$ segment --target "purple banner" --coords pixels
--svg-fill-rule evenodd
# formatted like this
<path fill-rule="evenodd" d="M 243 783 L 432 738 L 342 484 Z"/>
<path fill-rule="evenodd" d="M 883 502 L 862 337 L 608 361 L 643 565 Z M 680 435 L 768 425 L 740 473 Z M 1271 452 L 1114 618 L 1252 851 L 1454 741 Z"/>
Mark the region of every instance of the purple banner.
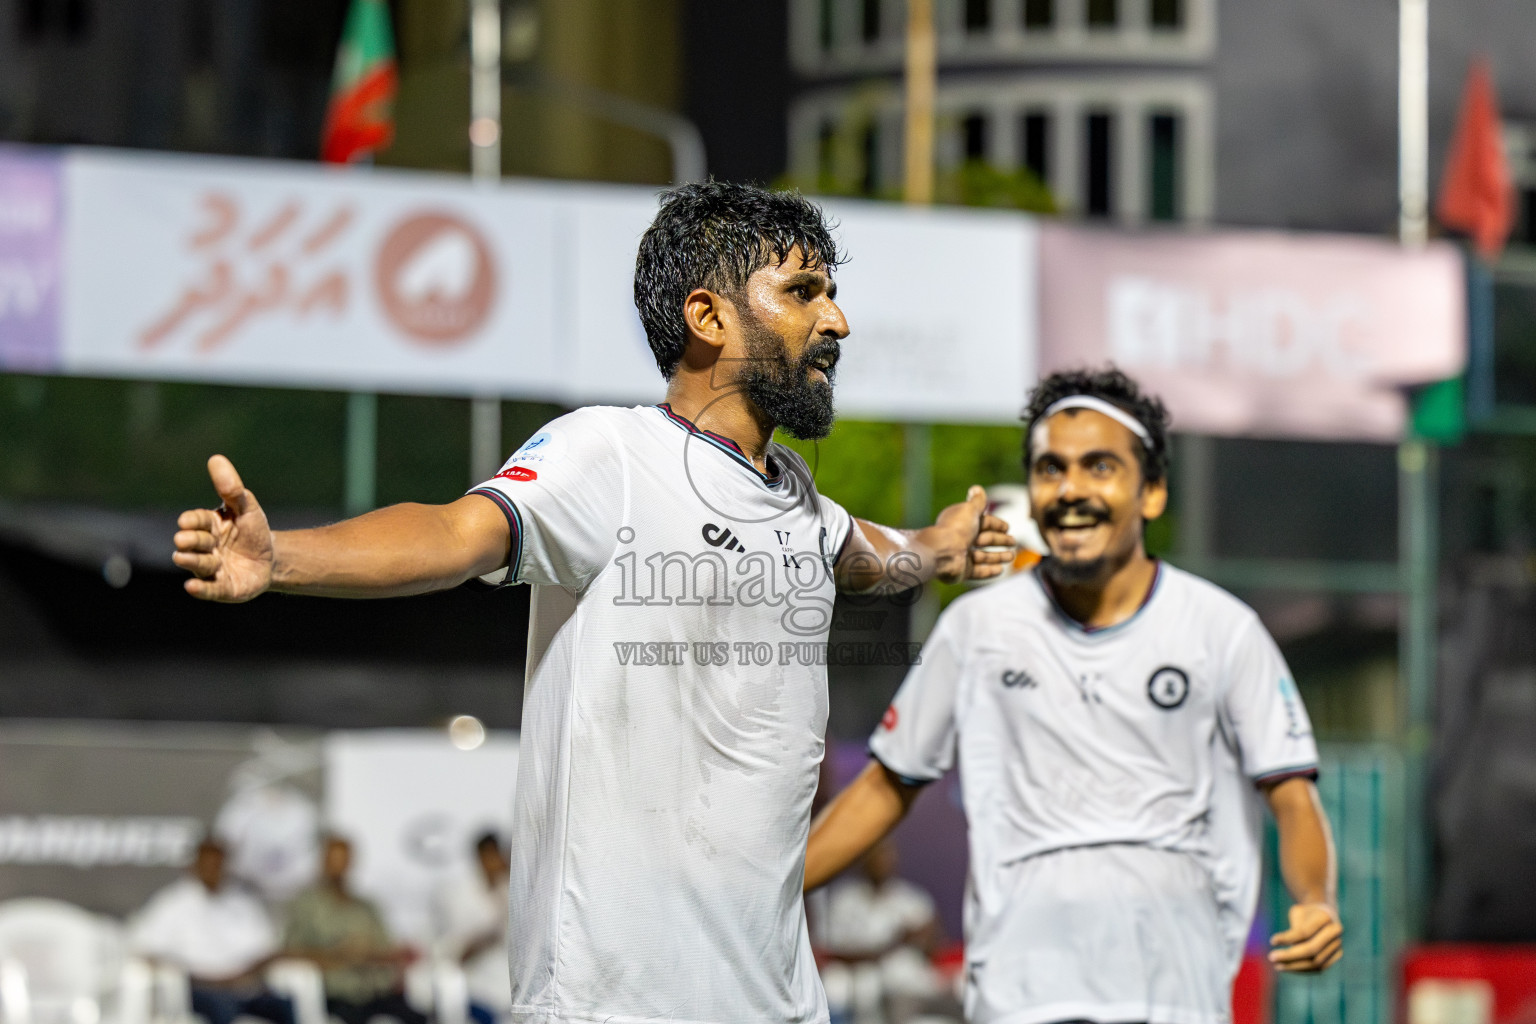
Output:
<path fill-rule="evenodd" d="M 0 371 L 45 372 L 56 370 L 60 365 L 59 295 L 62 279 L 61 239 L 63 222 L 62 155 L 0 146 Z"/>

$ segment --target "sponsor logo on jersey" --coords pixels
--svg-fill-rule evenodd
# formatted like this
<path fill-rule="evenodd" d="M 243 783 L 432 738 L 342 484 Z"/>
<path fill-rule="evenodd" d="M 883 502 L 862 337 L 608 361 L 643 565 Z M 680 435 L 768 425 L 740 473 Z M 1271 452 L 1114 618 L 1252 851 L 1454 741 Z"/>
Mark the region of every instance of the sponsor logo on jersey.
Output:
<path fill-rule="evenodd" d="M 1002 686 L 1009 688 L 1016 688 L 1033 689 L 1038 688 L 1038 683 L 1026 670 L 1004 670 L 1001 675 Z"/>
<path fill-rule="evenodd" d="M 539 449 L 548 447 L 552 440 L 552 435 L 547 432 L 540 432 L 530 438 L 514 453 L 514 457 L 530 455 Z"/>
<path fill-rule="evenodd" d="M 701 533 L 705 542 L 715 547 L 721 547 L 726 550 L 738 552 L 746 552 L 745 548 L 728 528 L 724 528 L 712 523 L 706 523 L 702 528 Z"/>
<path fill-rule="evenodd" d="M 1165 710 L 1172 710 L 1181 706 L 1188 697 L 1190 687 L 1188 675 L 1180 668 L 1166 666 L 1156 670 L 1149 679 L 1147 687 L 1148 696 L 1155 705 Z"/>
<path fill-rule="evenodd" d="M 495 478 L 515 481 L 532 481 L 537 479 L 537 472 L 524 466 L 510 466 L 497 474 Z"/>
<path fill-rule="evenodd" d="M 1300 694 L 1293 680 L 1288 677 L 1282 677 L 1279 684 L 1287 718 L 1287 737 L 1294 739 L 1300 739 L 1311 735 L 1311 730 L 1304 723 L 1300 707 L 1301 701 Z"/>
<path fill-rule="evenodd" d="M 894 705 L 890 705 L 885 711 L 881 719 L 880 725 L 882 729 L 889 731 L 894 730 L 898 722 L 898 712 Z"/>

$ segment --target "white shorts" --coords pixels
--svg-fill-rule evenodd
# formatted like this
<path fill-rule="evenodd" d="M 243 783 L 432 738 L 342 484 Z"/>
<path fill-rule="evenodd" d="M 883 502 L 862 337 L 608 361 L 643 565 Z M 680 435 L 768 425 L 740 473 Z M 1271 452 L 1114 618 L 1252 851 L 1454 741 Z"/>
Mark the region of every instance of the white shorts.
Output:
<path fill-rule="evenodd" d="M 1231 961 L 1211 880 L 1199 862 L 1190 855 L 1131 845 L 1111 845 L 1071 849 L 1038 856 L 998 868 L 989 908 L 974 900 L 969 908 L 965 1007 L 968 1024 L 1033 1024 L 1083 1020 L 1106 1024 L 1226 1024 L 1230 1018 Z"/>

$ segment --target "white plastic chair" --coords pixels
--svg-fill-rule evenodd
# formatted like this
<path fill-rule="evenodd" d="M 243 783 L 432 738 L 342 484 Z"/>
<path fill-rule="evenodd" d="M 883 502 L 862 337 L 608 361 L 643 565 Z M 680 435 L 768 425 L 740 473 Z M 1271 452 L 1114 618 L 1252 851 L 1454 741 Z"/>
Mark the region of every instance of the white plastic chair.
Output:
<path fill-rule="evenodd" d="M 117 923 L 62 901 L 28 898 L 0 903 L 0 980 L 0 1003 L 4 1004 L 6 1024 L 100 1024 L 104 1020 L 126 1024 L 147 1024 L 148 1016 L 141 973 L 130 967 L 126 980 L 122 927 Z"/>
<path fill-rule="evenodd" d="M 266 986 L 275 994 L 285 996 L 293 1002 L 296 1024 L 328 1024 L 329 1019 L 326 1007 L 322 972 L 313 962 L 300 959 L 279 959 L 269 965 L 265 973 Z"/>
<path fill-rule="evenodd" d="M 404 985 L 407 1002 L 416 1009 L 432 1017 L 436 1024 L 467 1024 L 470 998 L 468 980 L 465 971 L 457 961 L 441 956 L 434 956 L 413 962 L 405 971 Z"/>

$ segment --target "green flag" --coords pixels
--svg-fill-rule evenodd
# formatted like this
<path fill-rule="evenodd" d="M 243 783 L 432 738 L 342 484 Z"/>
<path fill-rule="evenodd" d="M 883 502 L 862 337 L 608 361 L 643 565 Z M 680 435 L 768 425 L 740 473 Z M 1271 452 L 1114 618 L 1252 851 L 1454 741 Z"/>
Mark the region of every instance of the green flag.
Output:
<path fill-rule="evenodd" d="M 394 132 L 392 105 L 398 85 L 394 43 L 387 0 L 352 0 L 338 49 L 322 145 L 322 160 L 345 164 L 389 146 Z"/>

